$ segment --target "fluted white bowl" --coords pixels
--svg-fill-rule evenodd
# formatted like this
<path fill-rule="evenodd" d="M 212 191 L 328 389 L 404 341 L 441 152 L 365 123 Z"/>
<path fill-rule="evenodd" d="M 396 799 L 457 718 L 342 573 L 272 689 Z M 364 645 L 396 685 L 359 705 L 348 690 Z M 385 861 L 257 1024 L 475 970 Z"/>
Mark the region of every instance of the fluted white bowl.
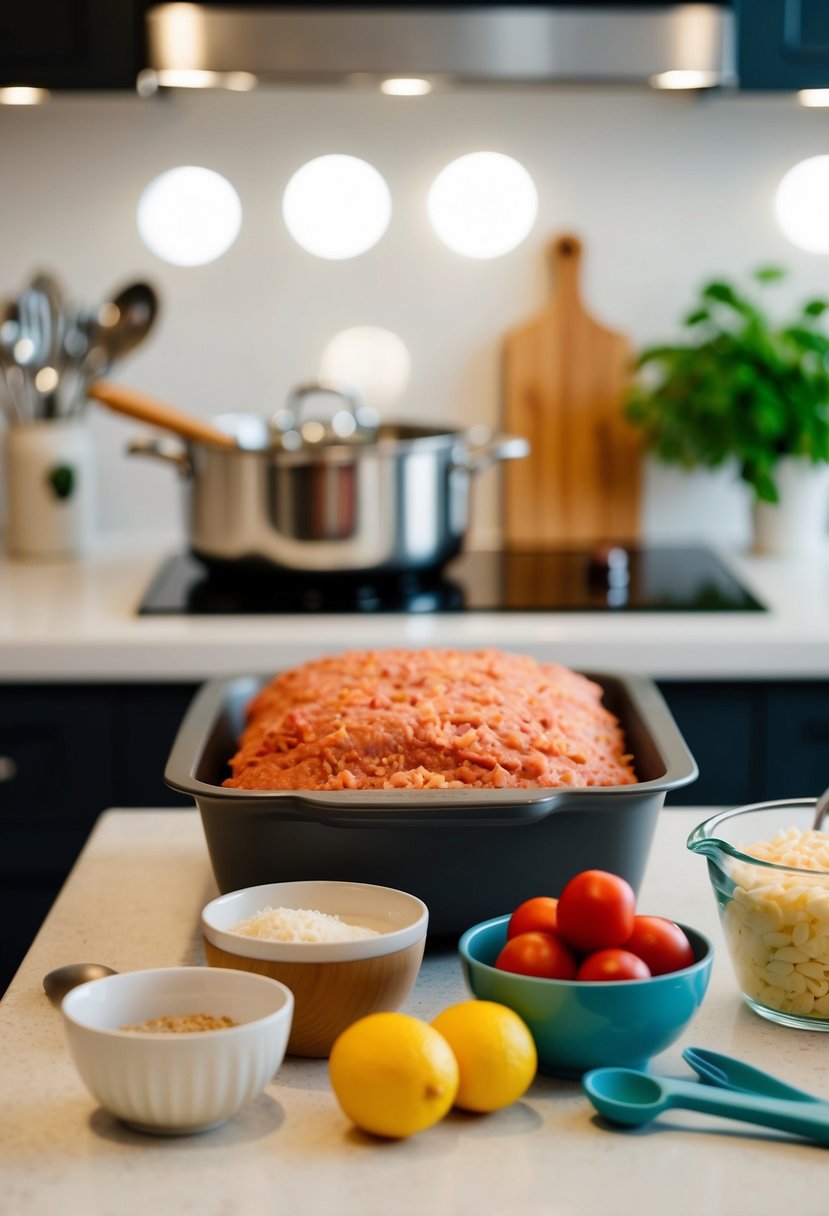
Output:
<path fill-rule="evenodd" d="M 105 1109 L 139 1130 L 167 1134 L 183 1134 L 215 1128 L 263 1090 L 282 1064 L 291 1027 L 294 1004 L 292 992 L 277 980 L 247 972 L 205 967 L 184 967 L 147 970 L 113 975 L 78 986 L 64 997 L 62 1012 L 71 1055 L 85 1085 Z M 239 1025 L 220 1030 L 189 1033 L 128 1032 L 120 1028 L 163 1016 L 197 1015 L 227 1016 Z"/>

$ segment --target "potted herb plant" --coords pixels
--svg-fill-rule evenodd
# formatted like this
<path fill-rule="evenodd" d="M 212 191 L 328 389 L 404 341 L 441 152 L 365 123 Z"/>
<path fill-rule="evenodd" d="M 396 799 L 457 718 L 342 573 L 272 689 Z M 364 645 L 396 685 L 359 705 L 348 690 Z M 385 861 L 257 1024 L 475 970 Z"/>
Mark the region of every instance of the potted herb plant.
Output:
<path fill-rule="evenodd" d="M 627 417 L 643 431 L 645 445 L 662 461 L 690 468 L 700 466 L 715 468 L 733 460 L 753 495 L 755 551 L 782 554 L 811 552 L 823 543 L 829 521 L 829 338 L 824 328 L 829 301 L 809 299 L 788 323 L 773 321 L 762 295 L 786 276 L 779 268 L 765 268 L 754 273 L 751 288 L 744 291 L 723 280 L 707 283 L 684 323 L 686 336 L 675 344 L 647 347 L 638 355 L 636 375 L 626 405 Z"/>

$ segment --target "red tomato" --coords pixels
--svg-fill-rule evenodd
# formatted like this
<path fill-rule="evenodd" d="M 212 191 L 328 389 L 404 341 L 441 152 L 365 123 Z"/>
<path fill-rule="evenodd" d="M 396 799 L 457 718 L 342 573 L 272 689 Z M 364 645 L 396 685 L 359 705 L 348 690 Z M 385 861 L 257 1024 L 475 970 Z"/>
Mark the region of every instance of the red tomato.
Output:
<path fill-rule="evenodd" d="M 550 932 L 555 932 L 557 927 L 556 909 L 558 901 L 552 897 L 538 896 L 527 900 L 517 907 L 512 915 L 508 924 L 507 935 L 508 940 L 520 934 L 533 931 Z"/>
<path fill-rule="evenodd" d="M 596 950 L 622 945 L 630 936 L 634 926 L 635 908 L 635 895 L 629 884 L 621 877 L 599 870 L 587 870 L 577 875 L 567 883 L 560 895 L 557 909 L 558 931 L 563 940 L 572 949 L 585 954 Z"/>
<path fill-rule="evenodd" d="M 632 935 L 624 944 L 624 949 L 636 955 L 646 963 L 653 975 L 659 975 L 675 971 L 692 965 L 695 960 L 691 945 L 683 931 L 673 922 L 664 918 L 648 916 L 635 916 Z"/>
<path fill-rule="evenodd" d="M 614 981 L 648 979 L 652 974 L 646 963 L 636 955 L 626 950 L 614 948 L 608 948 L 592 953 L 581 963 L 576 978 L 580 981 Z"/>
<path fill-rule="evenodd" d="M 507 941 L 495 961 L 495 967 L 509 972 L 545 978 L 570 980 L 576 977 L 576 963 L 570 952 L 557 936 L 536 931 L 522 934 Z"/>

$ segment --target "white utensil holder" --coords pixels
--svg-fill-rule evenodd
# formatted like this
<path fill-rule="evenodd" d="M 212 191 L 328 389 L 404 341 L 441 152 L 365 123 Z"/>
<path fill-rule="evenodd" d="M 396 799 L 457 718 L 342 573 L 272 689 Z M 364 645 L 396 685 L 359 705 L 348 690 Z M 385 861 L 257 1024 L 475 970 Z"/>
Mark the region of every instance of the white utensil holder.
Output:
<path fill-rule="evenodd" d="M 93 531 L 95 497 L 94 478 L 94 450 L 87 423 L 83 420 L 34 422 L 7 427 L 4 437 L 4 475 L 6 499 L 6 544 L 10 555 L 23 558 L 63 558 L 80 556 L 88 549 Z"/>

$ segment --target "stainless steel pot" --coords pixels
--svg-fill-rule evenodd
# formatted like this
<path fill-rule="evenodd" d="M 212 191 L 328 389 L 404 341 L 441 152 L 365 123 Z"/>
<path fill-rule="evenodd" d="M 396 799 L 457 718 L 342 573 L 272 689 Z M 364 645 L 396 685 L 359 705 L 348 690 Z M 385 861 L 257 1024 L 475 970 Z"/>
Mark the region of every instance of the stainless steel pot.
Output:
<path fill-rule="evenodd" d="M 323 442 L 301 442 L 295 451 L 278 442 L 260 443 L 265 424 L 259 415 L 232 414 L 214 420 L 223 430 L 237 437 L 237 448 L 222 448 L 206 443 L 151 438 L 133 441 L 128 451 L 173 463 L 184 479 L 190 548 L 195 555 L 212 565 L 269 566 L 299 572 L 335 573 L 396 572 L 441 566 L 459 553 L 468 525 L 470 478 L 496 462 L 526 456 L 530 445 L 521 437 L 405 424 L 382 423 L 369 437 L 327 439 Z"/>

